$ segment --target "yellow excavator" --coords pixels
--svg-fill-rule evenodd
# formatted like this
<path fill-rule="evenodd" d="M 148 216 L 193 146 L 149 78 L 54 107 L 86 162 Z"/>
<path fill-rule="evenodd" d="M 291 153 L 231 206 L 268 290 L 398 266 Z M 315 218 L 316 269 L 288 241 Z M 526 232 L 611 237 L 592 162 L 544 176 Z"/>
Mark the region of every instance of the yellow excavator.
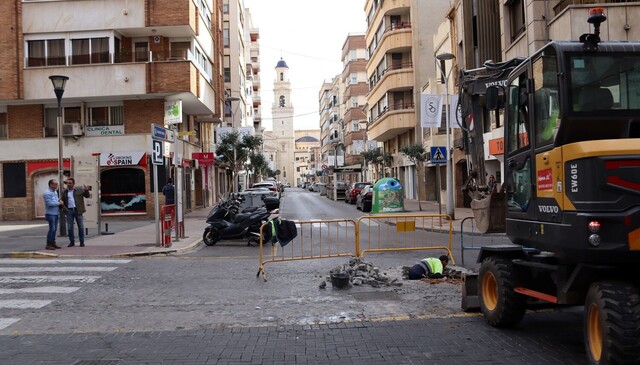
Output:
<path fill-rule="evenodd" d="M 463 303 L 476 299 L 485 318 L 492 327 L 513 327 L 523 318 L 528 305 L 534 302 L 584 306 L 584 341 L 589 364 L 640 364 L 640 42 L 600 41 L 599 28 L 606 17 L 602 8 L 590 9 L 588 22 L 594 25 L 594 33 L 582 35 L 579 41 L 550 42 L 530 57 L 461 74 L 471 80 L 485 80 L 485 90 L 474 93 L 472 82 L 461 83 L 462 91 L 470 100 L 477 99 L 470 112 L 504 113 L 504 185 L 487 193 L 476 187 L 474 201 L 480 217 L 501 213 L 510 245 L 483 247 L 477 256 L 480 267 L 475 287 L 464 289 Z M 483 227 L 487 231 L 495 230 L 500 224 L 489 219 Z M 481 165 L 476 165 L 478 179 L 484 179 Z M 482 144 L 482 139 L 472 138 L 474 145 Z"/>

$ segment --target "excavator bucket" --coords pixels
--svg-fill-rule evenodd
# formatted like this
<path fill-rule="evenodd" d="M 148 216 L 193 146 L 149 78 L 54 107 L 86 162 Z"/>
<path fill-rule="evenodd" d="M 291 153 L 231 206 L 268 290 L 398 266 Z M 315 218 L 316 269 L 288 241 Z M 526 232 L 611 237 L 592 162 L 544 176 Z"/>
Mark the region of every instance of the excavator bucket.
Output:
<path fill-rule="evenodd" d="M 500 233 L 506 231 L 506 193 L 494 191 L 491 194 L 479 199 L 472 199 L 471 206 L 474 216 L 476 229 L 481 233 Z"/>

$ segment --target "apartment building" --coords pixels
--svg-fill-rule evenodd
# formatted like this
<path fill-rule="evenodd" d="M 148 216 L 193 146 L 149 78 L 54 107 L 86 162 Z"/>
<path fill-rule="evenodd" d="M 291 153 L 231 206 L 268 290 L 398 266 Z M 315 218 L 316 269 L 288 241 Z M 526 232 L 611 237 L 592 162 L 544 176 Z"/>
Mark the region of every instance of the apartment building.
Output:
<path fill-rule="evenodd" d="M 342 62 L 344 67 L 341 76 L 344 92 L 340 101 L 343 105 L 344 113 L 341 117 L 341 131 L 344 148 L 344 165 L 340 170 L 343 174 L 343 179 L 354 182 L 361 180 L 362 172 L 363 156 L 366 140 L 366 116 L 363 110 L 366 100 L 366 95 L 368 91 L 366 71 L 366 54 L 364 34 L 348 34 L 342 47 Z"/>
<path fill-rule="evenodd" d="M 403 184 L 406 198 L 418 198 L 418 189 L 422 189 L 426 183 L 425 178 L 419 179 L 414 165 L 399 152 L 403 147 L 422 142 L 419 121 L 419 110 L 416 106 L 423 84 L 416 85 L 415 70 L 419 66 L 421 70 L 434 70 L 433 46 L 431 42 L 431 36 L 445 17 L 449 4 L 448 0 L 427 1 L 409 0 L 395 0 L 391 1 L 367 0 L 365 4 L 365 13 L 367 21 L 367 29 L 365 37 L 368 59 L 366 69 L 369 85 L 366 109 L 368 124 L 368 139 L 382 143 L 384 152 L 393 154 L 393 163 L 380 175 L 397 177 Z"/>
<path fill-rule="evenodd" d="M 344 91 L 344 86 L 341 75 L 337 75 L 329 81 L 325 81 L 319 93 L 320 126 L 321 136 L 321 147 L 322 161 L 325 166 L 332 171 L 344 166 L 344 150 L 343 119 L 345 105 L 342 102 Z"/>
<path fill-rule="evenodd" d="M 88 201 L 87 228 L 101 217 L 124 215 L 148 217 L 154 214 L 154 186 L 149 157 L 151 150 L 151 126 L 155 124 L 173 129 L 176 136 L 176 143 L 165 143 L 164 164 L 158 166 L 158 182 L 161 187 L 169 176 L 175 176 L 178 194 L 184 209 L 212 204 L 214 180 L 210 159 L 201 159 L 198 153 L 212 151 L 213 123 L 222 117 L 223 98 L 220 68 L 219 22 L 222 18 L 222 7 L 218 0 L 120 0 L 106 1 L 72 0 L 66 1 L 0 2 L 7 31 L 0 34 L 4 51 L 0 56 L 0 148 L 0 220 L 27 220 L 45 216 L 41 197 L 49 179 L 58 177 L 58 160 L 63 159 L 64 174 L 75 176 L 77 183 L 91 186 L 93 196 Z M 61 100 L 60 111 L 50 78 L 53 74 L 69 77 Z M 58 112 L 62 121 L 62 135 L 58 135 L 57 122 Z"/>

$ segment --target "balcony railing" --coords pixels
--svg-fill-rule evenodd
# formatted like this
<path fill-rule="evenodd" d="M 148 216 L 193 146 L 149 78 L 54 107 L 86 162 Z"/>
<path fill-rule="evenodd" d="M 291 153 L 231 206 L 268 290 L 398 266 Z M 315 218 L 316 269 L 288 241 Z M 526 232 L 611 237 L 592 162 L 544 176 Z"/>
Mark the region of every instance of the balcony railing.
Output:
<path fill-rule="evenodd" d="M 180 49 L 182 50 L 160 51 L 156 51 L 132 52 L 124 51 L 113 53 L 105 52 L 77 55 L 71 55 L 59 57 L 25 57 L 25 65 L 27 68 L 32 67 L 51 67 L 71 65 L 105 64 L 128 63 L 156 62 L 167 61 L 172 61 L 193 60 L 192 53 L 188 50 Z"/>
<path fill-rule="evenodd" d="M 379 114 L 373 119 L 372 124 L 374 123 L 388 112 L 391 111 L 399 111 L 403 110 L 414 109 L 416 105 L 412 102 L 398 102 L 400 103 L 396 103 L 389 105 L 390 106 L 384 108 L 383 111 Z"/>
<path fill-rule="evenodd" d="M 554 6 L 554 11 L 555 15 L 557 15 L 570 5 L 585 5 L 604 4 L 608 4 L 625 3 L 638 2 L 631 0 L 562 0 L 558 4 Z"/>
<path fill-rule="evenodd" d="M 383 78 L 385 74 L 389 71 L 404 69 L 412 69 L 413 67 L 413 63 L 411 62 L 393 62 L 393 63 L 389 65 L 386 69 L 382 70 L 379 75 L 375 74 L 370 78 L 370 90 L 373 89 L 376 84 Z"/>

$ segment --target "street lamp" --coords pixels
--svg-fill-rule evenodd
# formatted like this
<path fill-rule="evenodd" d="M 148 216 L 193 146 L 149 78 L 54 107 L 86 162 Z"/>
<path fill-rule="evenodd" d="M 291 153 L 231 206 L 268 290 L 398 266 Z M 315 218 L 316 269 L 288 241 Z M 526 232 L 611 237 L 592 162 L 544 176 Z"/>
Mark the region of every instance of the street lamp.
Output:
<path fill-rule="evenodd" d="M 446 189 L 447 193 L 446 206 L 446 212 L 452 220 L 455 218 L 455 212 L 453 204 L 453 177 L 452 156 L 450 145 L 450 137 L 451 131 L 449 107 L 449 77 L 453 67 L 447 73 L 446 68 L 446 60 L 452 60 L 456 57 L 450 53 L 442 53 L 435 56 L 438 61 L 437 63 L 441 73 L 441 78 L 445 84 L 446 110 L 445 108 L 446 118 L 446 148 L 447 152 L 446 173 Z"/>
<path fill-rule="evenodd" d="M 236 148 L 234 148 L 233 155 L 234 161 L 233 172 L 232 170 L 233 176 L 233 190 L 236 194 L 238 191 L 238 185 L 236 169 L 237 167 L 237 155 Z M 239 101 L 240 99 L 241 98 L 231 96 L 225 99 L 225 103 L 228 102 L 231 110 L 232 126 L 234 132 L 238 132 L 235 124 L 235 115 L 234 111 L 232 107 L 232 102 L 235 101 Z"/>
<path fill-rule="evenodd" d="M 54 88 L 54 92 L 57 98 L 58 105 L 57 124 L 58 150 L 58 179 L 59 183 L 58 192 L 60 198 L 62 198 L 62 185 L 64 169 L 63 164 L 63 139 L 62 116 L 61 100 L 64 92 L 66 83 L 69 77 L 60 75 L 53 75 L 48 77 L 52 82 Z M 67 235 L 65 221 L 67 220 L 60 218 L 60 236 L 63 237 Z"/>

